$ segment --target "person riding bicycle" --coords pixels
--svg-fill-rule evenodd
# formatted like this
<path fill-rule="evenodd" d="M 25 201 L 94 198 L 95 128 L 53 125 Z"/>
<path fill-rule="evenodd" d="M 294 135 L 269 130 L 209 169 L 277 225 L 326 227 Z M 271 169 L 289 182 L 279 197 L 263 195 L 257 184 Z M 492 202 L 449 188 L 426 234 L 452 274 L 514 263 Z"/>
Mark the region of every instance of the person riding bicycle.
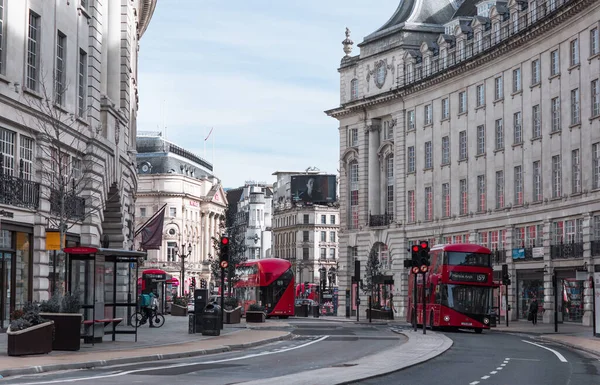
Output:
<path fill-rule="evenodd" d="M 153 319 L 153 313 L 158 312 L 158 294 L 154 291 L 148 294 L 143 294 L 142 297 L 149 296 L 142 299 L 142 308 L 145 315 L 145 319 L 149 320 L 149 327 L 154 328 Z M 144 323 L 146 322 L 141 322 Z"/>

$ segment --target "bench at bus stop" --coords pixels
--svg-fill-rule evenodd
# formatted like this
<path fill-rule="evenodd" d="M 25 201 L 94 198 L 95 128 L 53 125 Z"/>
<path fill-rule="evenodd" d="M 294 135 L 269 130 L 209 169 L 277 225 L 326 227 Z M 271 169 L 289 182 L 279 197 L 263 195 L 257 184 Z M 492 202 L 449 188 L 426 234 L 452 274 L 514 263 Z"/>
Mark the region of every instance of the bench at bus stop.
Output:
<path fill-rule="evenodd" d="M 123 320 L 123 318 L 103 318 L 105 319 L 87 320 L 83 320 L 81 325 L 84 325 L 84 331 L 80 337 L 84 339 L 84 343 L 101 342 L 99 341 L 94 341 L 93 330 L 92 324 L 93 325 L 103 324 L 104 328 L 112 324 L 114 330 Z M 113 333 L 110 330 L 104 333 L 108 335 Z"/>

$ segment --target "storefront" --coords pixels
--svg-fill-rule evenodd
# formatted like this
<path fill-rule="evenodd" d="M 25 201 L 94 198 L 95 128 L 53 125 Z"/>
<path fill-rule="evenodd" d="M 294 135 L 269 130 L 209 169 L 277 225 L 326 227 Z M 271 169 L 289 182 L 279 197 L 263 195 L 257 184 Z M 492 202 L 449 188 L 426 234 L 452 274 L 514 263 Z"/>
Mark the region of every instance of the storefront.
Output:
<path fill-rule="evenodd" d="M 0 328 L 5 329 L 9 326 L 10 315 L 13 310 L 22 308 L 26 303 L 32 301 L 32 274 L 33 270 L 32 257 L 32 240 L 33 228 L 4 221 L 2 221 L 0 233 Z"/>
<path fill-rule="evenodd" d="M 557 270 L 557 281 L 559 289 L 558 294 L 558 299 L 559 321 L 568 322 L 582 322 L 584 310 L 583 304 L 584 284 L 585 280 L 578 280 L 576 270 Z"/>
<path fill-rule="evenodd" d="M 518 269 L 517 274 L 517 318 L 527 320 L 527 316 L 529 308 L 529 305 L 533 298 L 536 298 L 538 303 L 538 307 L 540 314 L 543 310 L 544 298 L 544 282 L 543 271 L 524 270 L 520 271 Z"/>

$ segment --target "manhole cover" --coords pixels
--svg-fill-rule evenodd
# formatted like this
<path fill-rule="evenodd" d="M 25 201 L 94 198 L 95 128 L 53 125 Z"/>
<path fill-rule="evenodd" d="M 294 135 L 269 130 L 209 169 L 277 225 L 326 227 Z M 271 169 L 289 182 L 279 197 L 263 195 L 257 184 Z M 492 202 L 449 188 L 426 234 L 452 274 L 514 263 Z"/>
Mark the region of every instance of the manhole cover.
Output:
<path fill-rule="evenodd" d="M 333 366 L 331 367 L 350 367 L 355 366 L 358 364 L 344 363 L 342 364 L 331 365 Z"/>

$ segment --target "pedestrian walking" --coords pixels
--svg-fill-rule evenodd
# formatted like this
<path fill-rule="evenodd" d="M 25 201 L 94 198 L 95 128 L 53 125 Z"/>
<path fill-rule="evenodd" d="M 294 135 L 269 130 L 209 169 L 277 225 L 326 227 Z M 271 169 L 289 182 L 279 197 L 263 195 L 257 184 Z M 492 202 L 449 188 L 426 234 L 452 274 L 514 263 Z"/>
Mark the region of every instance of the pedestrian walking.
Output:
<path fill-rule="evenodd" d="M 536 325 L 537 323 L 538 303 L 536 298 L 534 297 L 531 302 L 529 306 L 529 314 L 528 318 L 531 322 L 532 320 L 533 325 Z"/>

